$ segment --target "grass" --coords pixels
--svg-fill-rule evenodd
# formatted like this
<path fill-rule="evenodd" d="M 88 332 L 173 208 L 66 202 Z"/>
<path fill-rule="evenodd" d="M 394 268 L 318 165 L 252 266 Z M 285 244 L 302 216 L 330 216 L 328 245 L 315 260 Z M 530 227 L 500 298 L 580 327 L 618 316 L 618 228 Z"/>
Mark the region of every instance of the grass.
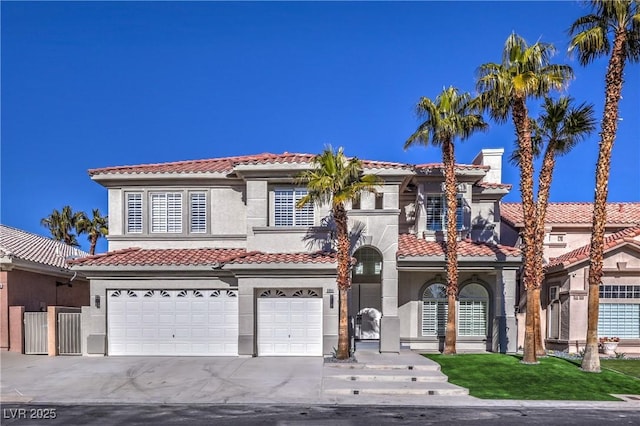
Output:
<path fill-rule="evenodd" d="M 539 358 L 540 364 L 534 365 L 521 365 L 519 356 L 498 354 L 488 354 L 434 355 L 423 355 L 440 364 L 442 372 L 449 377 L 449 382 L 469 389 L 470 395 L 485 399 L 557 400 L 576 400 L 615 401 L 619 400 L 609 394 L 631 394 L 640 395 L 640 381 L 637 377 L 640 372 L 640 361 L 612 360 L 603 361 L 602 366 L 608 368 L 610 362 L 616 362 L 615 369 L 622 372 L 623 368 L 618 363 L 631 363 L 636 365 L 628 367 L 634 377 L 629 376 L 605 369 L 599 374 L 581 371 L 577 362 L 555 357 Z"/>
<path fill-rule="evenodd" d="M 605 368 L 640 379 L 640 359 L 601 359 L 601 368 Z"/>

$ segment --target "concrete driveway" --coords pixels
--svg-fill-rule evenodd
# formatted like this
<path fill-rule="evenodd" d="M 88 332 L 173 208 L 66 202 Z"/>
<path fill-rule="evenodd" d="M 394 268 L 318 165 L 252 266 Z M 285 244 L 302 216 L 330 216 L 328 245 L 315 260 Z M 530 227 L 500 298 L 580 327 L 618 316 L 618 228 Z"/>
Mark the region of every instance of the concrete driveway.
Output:
<path fill-rule="evenodd" d="M 2 373 L 0 391 L 2 402 L 91 403 L 304 403 L 320 400 L 323 371 L 323 359 L 319 357 L 261 357 L 253 358 L 219 357 L 55 357 L 26 355 L 2 352 L 0 358 Z"/>

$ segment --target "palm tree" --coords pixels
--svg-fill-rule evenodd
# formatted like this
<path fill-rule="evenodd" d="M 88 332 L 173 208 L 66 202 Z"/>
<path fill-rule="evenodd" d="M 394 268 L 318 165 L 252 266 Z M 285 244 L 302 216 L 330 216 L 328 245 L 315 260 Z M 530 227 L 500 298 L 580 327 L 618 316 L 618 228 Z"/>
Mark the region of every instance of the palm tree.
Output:
<path fill-rule="evenodd" d="M 636 63 L 640 61 L 640 3 L 636 0 L 590 1 L 592 13 L 576 20 L 568 30 L 571 37 L 569 52 L 575 51 L 581 64 L 586 65 L 603 56 L 610 55 L 605 80 L 605 101 L 603 117 L 601 126 L 599 152 L 596 169 L 596 182 L 590 254 L 587 339 L 585 353 L 582 363 L 582 369 L 591 372 L 600 372 L 597 331 L 599 300 L 599 288 L 602 276 L 605 224 L 611 154 L 617 131 L 618 115 L 618 107 L 622 91 L 625 62 Z"/>
<path fill-rule="evenodd" d="M 45 227 L 50 231 L 51 235 L 54 240 L 61 241 L 69 245 L 76 247 L 80 246 L 74 233 L 77 229 L 77 224 L 85 213 L 79 212 L 74 213 L 69 205 L 63 207 L 61 211 L 54 209 L 50 215 L 45 218 L 41 219 L 41 225 Z"/>
<path fill-rule="evenodd" d="M 79 235 L 85 233 L 88 235 L 88 239 L 90 243 L 90 249 L 89 251 L 90 255 L 94 255 L 97 242 L 99 239 L 108 235 L 108 216 L 101 216 L 99 209 L 93 209 L 92 214 L 94 216 L 90 219 L 85 213 L 81 213 L 82 216 L 77 224 L 78 233 Z"/>
<path fill-rule="evenodd" d="M 560 97 L 557 101 L 545 96 L 542 113 L 537 121 L 532 121 L 532 140 L 534 157 L 538 157 L 545 146 L 542 165 L 538 178 L 538 191 L 535 209 L 536 213 L 535 236 L 535 285 L 541 288 L 544 279 L 543 266 L 543 255 L 545 231 L 545 222 L 550 190 L 552 179 L 557 157 L 567 154 L 580 142 L 586 138 L 595 128 L 595 122 L 593 105 L 582 104 L 575 106 L 571 97 Z M 536 356 L 544 355 L 544 348 L 542 344 L 542 334 L 539 317 L 540 311 L 540 299 L 534 301 L 536 308 L 535 313 L 536 317 L 534 334 L 536 339 Z M 513 151 L 511 159 L 515 164 L 519 164 L 519 149 Z"/>
<path fill-rule="evenodd" d="M 436 97 L 435 101 L 425 97 L 421 98 L 417 105 L 416 110 L 419 117 L 424 120 L 417 129 L 406 141 L 404 147 L 406 149 L 416 144 L 427 146 L 430 144 L 441 148 L 445 179 L 446 217 L 446 245 L 447 291 L 448 309 L 445 336 L 444 354 L 456 354 L 456 301 L 458 294 L 457 230 L 456 216 L 457 204 L 457 185 L 455 173 L 454 139 L 459 138 L 464 140 L 470 137 L 474 132 L 488 128 L 481 114 L 476 113 L 477 105 L 477 100 L 467 93 L 458 94 L 458 89 L 451 87 L 445 89 Z"/>
<path fill-rule="evenodd" d="M 529 46 L 524 39 L 514 33 L 506 39 L 501 63 L 487 63 L 480 66 L 478 72 L 477 88 L 482 107 L 489 112 L 491 118 L 500 123 L 504 123 L 511 116 L 517 133 L 520 162 L 520 189 L 522 201 L 524 221 L 523 244 L 524 263 L 523 278 L 525 288 L 527 292 L 527 308 L 523 363 L 537 363 L 535 329 L 535 300 L 539 295 L 540 288 L 535 284 L 535 207 L 533 195 L 533 146 L 531 136 L 531 127 L 526 103 L 527 99 L 543 97 L 553 89 L 558 90 L 564 88 L 573 76 L 572 70 L 568 65 L 549 64 L 554 51 L 553 45 L 539 42 Z"/>
<path fill-rule="evenodd" d="M 346 359 L 350 357 L 349 342 L 348 317 L 348 293 L 350 286 L 350 278 L 351 258 L 347 214 L 345 204 L 360 197 L 363 192 L 376 192 L 376 188 L 382 184 L 382 180 L 375 175 L 363 174 L 362 162 L 356 158 L 347 159 L 341 146 L 336 152 L 330 145 L 321 154 L 315 157 L 312 162 L 313 168 L 305 172 L 298 179 L 307 186 L 308 192 L 297 204 L 298 209 L 309 203 L 313 203 L 319 206 L 331 205 L 331 215 L 336 226 L 337 251 L 337 284 L 339 292 L 339 336 L 336 357 L 340 359 Z"/>

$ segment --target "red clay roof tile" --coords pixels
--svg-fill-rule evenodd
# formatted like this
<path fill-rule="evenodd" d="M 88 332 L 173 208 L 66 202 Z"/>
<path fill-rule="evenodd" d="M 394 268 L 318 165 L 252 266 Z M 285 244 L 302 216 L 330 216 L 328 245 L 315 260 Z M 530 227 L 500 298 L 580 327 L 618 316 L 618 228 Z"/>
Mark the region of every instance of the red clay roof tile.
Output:
<path fill-rule="evenodd" d="M 72 264 L 82 266 L 195 266 L 217 265 L 228 263 L 241 264 L 264 263 L 331 263 L 337 261 L 334 253 L 319 252 L 315 253 L 276 253 L 248 252 L 244 249 L 213 249 L 209 248 L 197 249 L 151 249 L 129 248 L 75 260 Z"/>
<path fill-rule="evenodd" d="M 316 155 L 310 154 L 286 152 L 282 154 L 263 153 L 263 154 L 196 160 L 191 160 L 163 163 L 109 167 L 90 169 L 89 176 L 104 174 L 137 174 L 160 173 L 231 173 L 236 165 L 292 164 L 309 164 Z M 362 160 L 365 169 L 373 169 L 377 168 L 388 169 L 405 169 L 409 170 L 413 167 L 407 164 L 390 162 Z"/>
<path fill-rule="evenodd" d="M 545 223 L 550 224 L 578 224 L 591 225 L 592 221 L 593 207 L 593 203 L 587 202 L 561 202 L 559 203 L 550 203 L 547 210 Z M 640 202 L 636 202 L 616 203 L 612 202 L 607 204 L 607 224 L 614 226 L 620 224 L 627 225 L 634 224 L 640 224 Z M 502 203 L 500 209 L 502 219 L 514 226 L 521 226 L 523 219 L 522 207 L 521 203 Z"/>
<path fill-rule="evenodd" d="M 397 257 L 419 257 L 444 256 L 445 252 L 445 242 L 428 241 L 423 239 L 419 239 L 415 235 L 407 234 L 403 234 L 399 236 L 399 243 Z M 487 243 L 474 242 L 470 240 L 463 240 L 458 242 L 458 255 L 462 257 L 489 256 L 496 256 L 517 257 L 521 254 L 519 249 L 514 247 L 499 245 L 495 245 Z"/>

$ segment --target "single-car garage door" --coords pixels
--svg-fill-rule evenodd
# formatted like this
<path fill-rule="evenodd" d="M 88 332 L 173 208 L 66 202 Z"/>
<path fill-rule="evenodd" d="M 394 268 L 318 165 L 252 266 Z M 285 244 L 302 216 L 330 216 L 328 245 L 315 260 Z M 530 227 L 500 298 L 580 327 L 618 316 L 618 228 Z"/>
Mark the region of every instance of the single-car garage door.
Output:
<path fill-rule="evenodd" d="M 236 356 L 238 352 L 238 305 L 237 290 L 188 290 L 108 290 L 107 297 L 108 355 L 159 355 Z"/>
<path fill-rule="evenodd" d="M 260 293 L 257 302 L 257 320 L 258 328 L 257 332 L 258 356 L 319 356 L 323 355 L 322 346 L 322 299 L 318 291 L 306 289 L 292 290 L 269 289 Z"/>

